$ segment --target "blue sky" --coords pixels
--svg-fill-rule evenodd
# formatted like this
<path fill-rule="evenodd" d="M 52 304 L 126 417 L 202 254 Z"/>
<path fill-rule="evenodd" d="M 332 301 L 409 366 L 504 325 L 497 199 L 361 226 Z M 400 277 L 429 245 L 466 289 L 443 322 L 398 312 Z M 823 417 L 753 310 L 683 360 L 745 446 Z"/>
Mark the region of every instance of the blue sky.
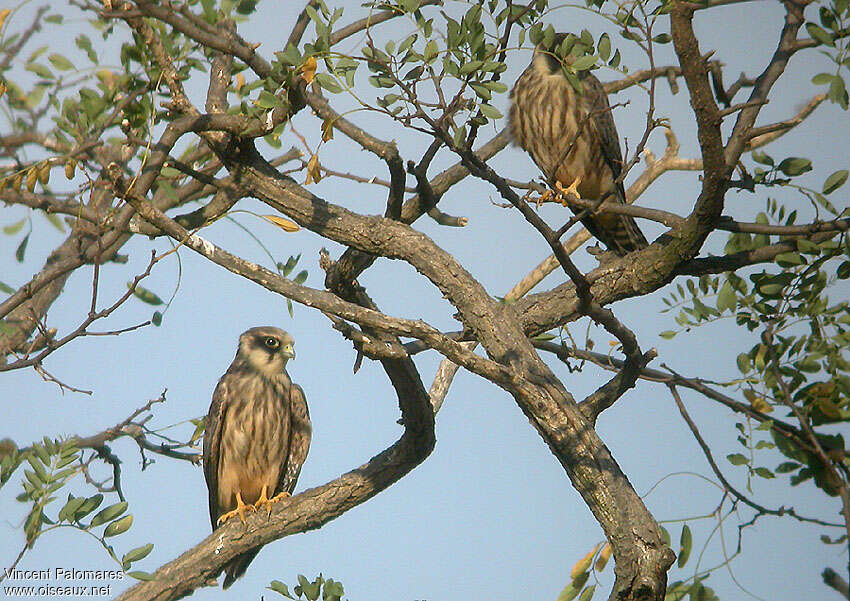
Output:
<path fill-rule="evenodd" d="M 604 536 L 553 456 L 508 395 L 478 377 L 460 372 L 437 419 L 437 448 L 424 464 L 386 491 L 319 530 L 273 542 L 264 549 L 228 597 L 259 599 L 272 578 L 295 584 L 297 574 L 322 574 L 344 582 L 348 598 L 373 600 L 554 599 L 569 580 L 570 567 Z M 29 369 L 0 375 L 6 418 L 0 432 L 23 446 L 43 436 L 89 435 L 115 424 L 167 388 L 167 403 L 155 407 L 152 428 L 180 424 L 167 432 L 179 438 L 192 430 L 184 421 L 206 414 L 214 384 L 233 358 L 239 333 L 255 325 L 278 325 L 295 335 L 297 355 L 288 372 L 306 391 L 314 427 L 313 444 L 296 490 L 319 485 L 360 464 L 389 445 L 400 434 L 396 397 L 380 366 L 368 361 L 353 375 L 354 352 L 321 314 L 299 305 L 290 319 L 285 300 L 183 250 L 181 285 L 159 328 L 149 327 L 122 336 L 81 339 L 54 353 L 44 366 L 58 378 L 94 394 L 64 393 Z M 696 475 L 712 475 L 664 386 L 641 383 L 601 417 L 597 429 L 640 495 L 667 477 L 645 500 L 658 520 L 680 520 L 710 514 L 720 500 L 720 490 Z M 155 551 L 137 567 L 151 572 L 208 535 L 207 493 L 200 468 L 162 457 L 142 472 L 136 443 L 124 439 L 111 446 L 123 460 L 124 490 L 134 516 L 134 528 L 112 541 L 121 552 L 152 541 Z M 470 218 L 466 228 L 444 228 L 425 217 L 415 225 L 459 258 L 493 295 L 502 295 L 548 254 L 546 245 L 514 211 L 495 206 L 496 192 L 471 179 L 449 191 L 440 204 L 444 211 Z M 766 516 L 744 533 L 744 552 L 731 566 L 736 581 L 758 598 L 793 599 L 826 597 L 818 574 L 826 565 L 841 569 L 847 553 L 819 542 L 820 529 Z M 665 363 L 680 373 L 720 380 L 736 376 L 735 356 L 753 341 L 726 321 L 665 341 L 657 333 L 674 327 L 672 314 L 662 313 L 661 292 L 615 304 L 614 313 L 635 330 L 643 347 L 659 349 L 655 367 Z M 755 75 L 773 50 L 782 15 L 780 5 L 755 2 L 698 14 L 696 25 L 703 49 L 716 48 L 730 82 L 742 71 Z M 443 329 L 456 329 L 452 307 L 406 263 L 381 259 L 359 279 L 387 314 L 424 319 Z M 772 155 L 812 157 L 816 169 L 802 181 L 816 187 L 834 170 L 846 167 L 847 116 L 835 105 L 823 104 L 806 123 L 773 146 Z M 67 530 L 45 535 L 19 565 L 23 568 L 115 569 L 107 554 L 83 533 Z M 234 217 L 261 239 L 278 261 L 300 252 L 310 287 L 323 287 L 317 251 L 325 245 L 336 258 L 343 248 L 306 230 L 289 235 L 244 212 Z M 0 236 L 0 280 L 15 287 L 28 280 L 63 237 L 36 213 L 25 263 L 12 258 L 21 236 Z M 810 76 L 829 68 L 815 50 L 796 56 L 760 121 L 786 118 L 815 93 Z M 268 59 L 288 33 L 300 3 L 261 3 L 258 12 L 238 28 Z M 781 481 L 753 481 L 753 496 L 768 506 L 793 505 L 801 513 L 837 519 L 838 504 L 807 484 L 788 490 Z M 684 400 L 720 458 L 738 450 L 731 412 L 684 391 Z M 28 509 L 13 498 L 20 492 L 18 474 L 0 492 L 0 565 L 10 565 L 23 543 L 21 525 Z M 110 302 L 146 264 L 150 249 L 168 250 L 166 240 L 135 239 L 125 247 L 129 264 L 104 266 L 101 276 L 102 303 Z M 371 215 L 383 212 L 385 189 L 329 178 L 310 188 L 330 201 Z M 646 192 L 639 203 L 684 213 L 692 206 L 699 183 L 695 174 L 668 174 Z M 86 315 L 90 295 L 91 269 L 74 274 L 49 316 L 50 324 L 68 332 Z M 338 135 L 320 149 L 321 162 L 331 168 L 384 178 L 386 166 Z M 660 81 L 657 105 L 679 134 L 683 156 L 696 157 L 694 126 L 684 85 L 675 97 Z M 236 254 L 269 266 L 269 259 L 255 241 L 231 222 L 219 221 L 201 235 Z M 418 159 L 429 140 L 359 112 L 350 118 L 380 137 L 397 140 L 403 159 Z M 72 42 L 81 31 L 95 37 L 80 15 L 69 11 L 65 26 L 47 28 L 32 49 L 44 43 L 84 65 Z M 645 123 L 646 96 L 632 92 L 615 98 L 631 104 L 614 112 L 620 133 L 634 148 Z M 562 8 L 546 17 L 558 30 L 605 31 L 607 24 L 587 11 Z M 504 175 L 525 181 L 539 174 L 529 158 L 513 147 L 490 161 Z M 596 389 L 608 376 L 590 366 L 576 374 L 552 364 L 577 399 Z M 178 282 L 174 256 L 160 263 L 144 285 L 167 299 Z M 749 220 L 764 207 L 765 195 L 729 192 L 727 213 Z M 107 320 L 100 329 L 125 327 L 149 319 L 152 308 L 132 300 Z M 719 570 L 707 581 L 724 600 L 746 598 L 728 571 Z M 292 125 L 315 145 L 321 122 L 302 110 Z M 531 56 L 528 48 L 510 53 L 504 81 L 512 82 Z M 721 536 L 715 534 L 702 559 L 702 568 L 723 562 Z M 644 58 L 617 35 L 611 36 L 633 69 L 644 68 Z M 416 358 L 426 387 L 440 358 L 431 351 Z M 710 519 L 690 519 L 697 543 L 703 543 L 716 523 Z M 734 551 L 738 523 L 734 516 L 721 528 L 728 554 Z M 378 33 L 401 39 L 414 26 L 399 19 Z M 720 461 L 731 482 L 746 487 L 744 470 Z M 18 221 L 28 210 L 3 207 L 0 226 Z M 607 594 L 613 580 L 610 566 L 601 576 L 597 599 Z M 344 2 L 346 22 L 363 15 L 358 2 Z M 670 581 L 693 575 L 695 559 L 671 573 Z M 189 86 L 194 101 L 200 100 L 207 86 L 203 76 Z M 223 599 L 220 588 L 196 591 L 194 599 Z M 542 214 L 554 224 L 564 218 L 560 207 L 545 207 Z M 37 4 L 27 4 L 10 27 L 18 29 Z M 609 335 L 592 330 L 597 349 L 608 350 Z M 580 266 L 589 270 L 596 262 L 582 250 L 575 255 Z M 661 155 L 664 141 L 660 133 L 652 137 L 649 148 Z M 672 48 L 662 47 L 656 62 L 672 64 Z M 268 214 L 262 204 L 248 199 L 239 207 Z M 706 250 L 720 253 L 723 237 L 711 238 Z M 781 462 L 778 453 L 760 456 L 769 468 Z M 341 95 L 332 100 L 338 111 L 354 105 Z M 662 231 L 656 224 L 642 224 L 650 240 Z M 576 338 L 584 337 L 585 321 L 569 326 Z M 557 271 L 541 285 L 550 288 L 564 279 Z M 677 541 L 682 522 L 665 524 Z M 432 172 L 453 162 L 449 156 L 436 160 Z M 506 114 L 507 94 L 492 103 Z M 300 142 L 287 130 L 283 148 Z M 348 51 L 362 41 L 356 36 L 341 46 Z M 72 490 L 87 490 L 78 478 Z M 480 140 L 497 132 L 488 126 Z"/>

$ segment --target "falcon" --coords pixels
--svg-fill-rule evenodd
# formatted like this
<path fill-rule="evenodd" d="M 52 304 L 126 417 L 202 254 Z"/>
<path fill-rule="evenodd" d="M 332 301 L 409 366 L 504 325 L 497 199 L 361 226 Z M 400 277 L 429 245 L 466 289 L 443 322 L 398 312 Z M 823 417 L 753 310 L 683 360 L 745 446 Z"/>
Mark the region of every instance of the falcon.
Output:
<path fill-rule="evenodd" d="M 272 505 L 291 495 L 308 452 L 311 438 L 311 425 L 305 396 L 301 387 L 293 383 L 286 371 L 287 361 L 295 358 L 294 341 L 291 335 L 277 327 L 265 326 L 248 329 L 240 336 L 236 356 L 215 389 L 206 422 L 203 449 L 204 473 L 209 493 L 209 511 L 213 530 L 236 515 L 243 521 L 246 512 L 265 508 L 270 515 Z M 243 575 L 260 548 L 238 555 L 225 568 L 224 589 Z"/>
<path fill-rule="evenodd" d="M 528 153 L 547 178 L 548 182 L 560 191 L 559 197 L 575 214 L 585 209 L 569 202 L 572 193 L 584 199 L 613 201 L 625 204 L 625 193 L 622 183 L 614 184 L 622 171 L 622 156 L 615 124 L 607 98 L 601 83 L 588 69 L 575 74 L 583 91 L 579 94 L 562 71 L 574 57 L 559 58 L 556 51 L 567 38 L 567 34 L 557 34 L 549 47 L 536 47 L 531 63 L 520 76 L 512 89 L 509 119 L 512 138 Z M 589 213 L 582 221 L 591 234 L 620 256 L 647 246 L 647 241 L 631 216 L 609 213 Z"/>

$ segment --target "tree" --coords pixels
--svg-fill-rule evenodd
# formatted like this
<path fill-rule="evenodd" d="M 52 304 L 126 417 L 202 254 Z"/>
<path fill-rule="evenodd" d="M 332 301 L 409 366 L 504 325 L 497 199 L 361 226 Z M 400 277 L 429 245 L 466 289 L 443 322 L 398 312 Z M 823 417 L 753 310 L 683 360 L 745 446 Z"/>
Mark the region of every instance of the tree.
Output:
<path fill-rule="evenodd" d="M 816 109 L 843 120 L 848 101 L 843 76 L 847 66 L 847 0 L 819 3 L 786 1 L 771 9 L 782 21 L 771 33 L 777 49 L 730 84 L 723 48 L 693 26 L 737 2 L 592 2 L 568 10 L 589 20 L 558 48 L 568 80 L 591 68 L 611 78 L 605 91 L 630 93 L 625 103 L 611 102 L 617 121 L 641 119 L 637 144 L 627 144 L 624 163 L 630 206 L 585 198 L 585 210 L 627 214 L 664 227 L 649 248 L 596 265 L 572 254 L 590 237 L 584 230 L 563 238 L 578 221 L 556 207 L 532 207 L 546 185 L 513 179 L 500 109 L 521 49 L 552 41 L 561 15 L 547 1 L 474 3 L 407 0 L 344 7 L 312 0 L 298 13 L 288 38 L 272 48 L 245 35 L 257 2 L 165 2 L 71 2 L 66 14 L 37 8 L 28 23 L 17 12 L 3 11 L 4 110 L 11 132 L 0 137 L 2 200 L 31 210 L 3 230 L 15 239 L 14 258 L 26 264 L 30 239 L 45 238 L 42 215 L 66 236 L 27 280 L 4 282 L 0 312 L 5 373 L 24 370 L 72 394 L 83 394 L 73 375 L 52 367 L 75 349 L 96 354 L 104 332 L 125 340 L 158 326 L 156 341 L 177 356 L 184 351 L 164 315 L 169 306 L 150 284 L 172 256 L 196 266 L 194 255 L 222 268 L 204 288 L 174 292 L 207 301 L 236 275 L 318 317 L 356 349 L 355 372 L 366 358 L 381 365 L 398 399 L 403 435 L 368 462 L 275 508 L 270 519 L 251 517 L 248 530 L 231 523 L 149 574 L 131 567 L 151 553 L 150 543 L 119 555 L 107 539 L 127 531 L 133 522 L 113 441 L 132 437 L 144 455 L 196 463 L 201 419 L 175 438 L 150 425 L 165 394 L 140 406 L 137 398 L 116 399 L 128 417 L 94 435 L 62 437 L 45 423 L 43 441 L 3 447 L 2 483 L 23 488 L 18 498 L 29 506 L 19 560 L 60 527 L 89 532 L 137 583 L 121 599 L 175 599 L 205 585 L 234 556 L 275 539 L 320 527 L 402 479 L 429 457 L 435 445 L 435 420 L 459 367 L 508 393 L 555 458 L 608 539 L 575 564 L 560 599 L 594 595 L 588 575 L 614 556 L 612 599 L 713 598 L 705 569 L 667 581 L 675 556 L 669 539 L 596 430 L 601 413 L 618 408 L 639 379 L 657 382 L 651 394 L 668 393 L 703 453 L 721 493 L 714 516 L 738 516 L 738 552 L 747 527 L 771 515 L 815 525 L 846 553 L 850 514 L 847 454 L 839 428 L 848 421 L 848 303 L 828 300 L 829 288 L 845 294 L 850 268 L 845 202 L 835 206 L 848 170 L 816 173 L 822 149 L 803 136 L 786 157 L 781 140 L 802 130 Z M 510 258 L 479 248 L 477 261 L 450 247 L 444 228 L 476 222 L 471 202 L 459 218 L 444 212 L 444 199 L 459 191 L 480 197 L 497 194 L 510 232 L 551 255 L 503 297 L 493 297 L 475 272 Z M 741 372 L 733 378 L 707 364 L 703 373 L 685 376 L 636 333 L 639 324 L 623 317 L 625 299 L 643 299 L 660 290 L 678 327 L 659 333 L 691 354 L 707 353 L 697 333 L 733 316 L 740 349 L 726 343 L 724 355 Z M 309 286 L 299 253 L 284 261 L 271 251 L 265 267 L 204 230 L 258 205 L 273 231 L 253 219 L 245 226 L 265 250 L 301 228 L 336 246 L 319 257 L 324 286 Z M 717 449 L 683 403 L 681 390 L 724 407 L 725 430 L 738 433 L 739 453 Z M 407 312 L 411 294 L 392 282 L 375 301 L 362 284 L 373 273 L 392 279 L 383 258 L 412 266 L 433 319 Z M 765 105 L 783 100 L 780 84 L 799 68 L 798 54 L 820 64 L 809 89 L 795 89 L 796 112 L 774 117 Z M 840 506 L 840 518 L 792 508 L 796 485 L 807 482 Z M 667 211 L 655 191 L 673 171 L 693 172 Z M 375 156 L 389 176 L 350 171 L 351 144 Z M 75 33 L 74 55 L 47 46 L 31 51 L 38 38 L 60 30 Z M 74 277 L 87 282 L 86 308 L 71 311 L 59 300 Z M 334 581 L 302 579 L 294 593 L 315 599 L 323 583 L 329 598 L 343 594 Z M 443 357 L 429 391 L 423 383 L 420 354 L 431 349 Z M 752 481 L 782 480 L 780 504 L 758 500 Z M 140 324 L 121 318 L 133 299 L 159 308 Z M 686 522 L 676 545 L 679 569 L 689 561 L 694 535 Z M 577 402 L 568 373 L 585 368 L 593 391 Z M 824 581 L 846 596 L 846 578 L 829 568 Z M 543 292 L 527 294 L 555 269 L 564 274 Z M 598 332 L 581 339 L 569 330 L 580 319 Z M 691 110 L 681 124 L 669 118 L 686 96 Z M 697 138 L 693 158 L 681 155 L 679 139 Z M 136 269 L 124 290 L 115 276 L 125 264 Z M 614 340 L 609 354 L 592 350 L 598 337 Z M 342 361 L 326 361 L 320 370 L 337 374 Z M 479 243 L 507 244 L 484 230 Z M 661 157 L 650 152 L 664 134 L 666 146 Z M 366 202 L 350 198 L 354 190 L 368 192 Z M 99 34 L 78 23 L 81 14 Z M 385 385 L 372 371 L 374 390 Z M 420 225 L 426 215 L 439 225 Z"/>

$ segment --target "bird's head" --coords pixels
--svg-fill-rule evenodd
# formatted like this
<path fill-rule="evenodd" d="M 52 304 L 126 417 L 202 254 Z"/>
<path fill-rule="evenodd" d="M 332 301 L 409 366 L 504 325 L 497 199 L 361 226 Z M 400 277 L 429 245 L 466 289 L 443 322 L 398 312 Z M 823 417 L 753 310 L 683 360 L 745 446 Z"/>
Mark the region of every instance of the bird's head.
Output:
<path fill-rule="evenodd" d="M 593 48 L 593 39 L 586 40 L 570 33 L 556 33 L 551 38 L 545 35 L 535 49 L 532 61 L 532 65 L 537 71 L 547 75 L 560 75 L 563 71 L 565 65 L 571 65 L 577 58 L 586 54 L 589 50 L 592 54 Z"/>
<path fill-rule="evenodd" d="M 262 326 L 249 329 L 240 336 L 237 359 L 242 359 L 255 370 L 269 377 L 277 376 L 284 372 L 287 361 L 295 358 L 294 339 L 290 334 L 278 328 L 270 326 Z"/>

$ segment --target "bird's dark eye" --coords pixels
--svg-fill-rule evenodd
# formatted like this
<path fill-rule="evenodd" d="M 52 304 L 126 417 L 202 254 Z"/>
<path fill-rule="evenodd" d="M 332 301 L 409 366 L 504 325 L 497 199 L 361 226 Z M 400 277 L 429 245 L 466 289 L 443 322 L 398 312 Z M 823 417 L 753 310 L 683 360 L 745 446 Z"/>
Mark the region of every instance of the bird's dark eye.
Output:
<path fill-rule="evenodd" d="M 267 337 L 264 342 L 267 348 L 271 349 L 275 349 L 279 347 L 281 345 L 280 344 L 279 340 L 273 337 Z"/>

